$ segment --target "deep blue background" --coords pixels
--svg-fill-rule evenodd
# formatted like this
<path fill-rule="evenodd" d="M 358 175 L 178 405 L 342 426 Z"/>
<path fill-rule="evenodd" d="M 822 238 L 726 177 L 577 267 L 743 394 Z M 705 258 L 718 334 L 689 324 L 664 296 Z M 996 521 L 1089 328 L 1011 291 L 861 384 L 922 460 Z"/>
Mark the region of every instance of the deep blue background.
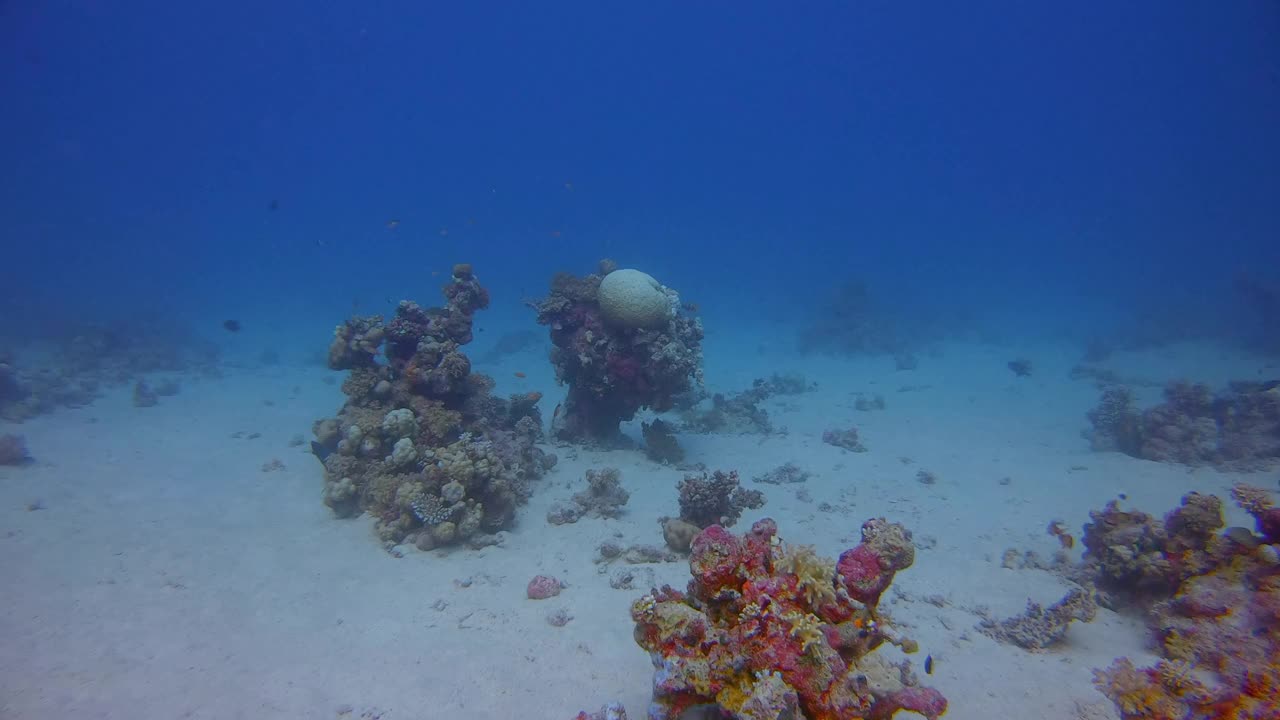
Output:
<path fill-rule="evenodd" d="M 470 260 L 506 308 L 542 290 L 552 269 L 590 270 L 602 254 L 649 270 L 708 308 L 791 308 L 849 275 L 861 275 L 892 297 L 1051 320 L 1175 298 L 1230 299 L 1230 275 L 1242 266 L 1276 277 L 1280 235 L 1280 5 L 1270 0 L 1230 2 L 1036 3 L 536 3 L 76 1 L 0 4 L 3 176 L 0 188 L 1 306 L 7 319 L 157 313 L 327 329 L 350 309 L 375 310 L 404 295 L 430 301 L 452 262 Z"/>

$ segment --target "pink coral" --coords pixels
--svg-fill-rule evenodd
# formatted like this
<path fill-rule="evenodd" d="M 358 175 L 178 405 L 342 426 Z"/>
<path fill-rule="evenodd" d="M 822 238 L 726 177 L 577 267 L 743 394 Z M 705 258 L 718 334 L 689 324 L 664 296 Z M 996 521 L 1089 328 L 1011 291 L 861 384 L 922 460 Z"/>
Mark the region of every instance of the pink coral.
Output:
<path fill-rule="evenodd" d="M 527 597 L 530 599 L 547 599 L 559 595 L 562 589 L 563 585 L 559 580 L 553 577 L 542 575 L 537 575 L 529 581 L 527 588 Z"/>
<path fill-rule="evenodd" d="M 844 556 L 858 559 L 844 564 L 859 586 L 851 590 L 846 575 L 808 549 L 792 547 L 780 541 L 773 520 L 758 521 L 746 535 L 738 538 L 719 526 L 711 526 L 694 538 L 690 563 L 692 577 L 686 594 L 666 587 L 637 600 L 632 607 L 636 641 L 651 654 L 656 670 L 651 718 L 658 720 L 676 718 L 690 708 L 714 703 L 730 718 L 800 716 L 814 720 L 852 720 L 858 718 L 889 718 L 902 709 L 933 719 L 945 712 L 947 700 L 934 689 L 916 686 L 907 672 L 907 684 L 873 681 L 863 667 L 863 658 L 887 641 L 913 653 L 916 645 L 895 635 L 874 604 L 861 601 L 855 594 L 876 600 L 896 572 L 910 565 L 909 533 L 899 525 L 876 519 L 863 526 L 864 543 Z"/>

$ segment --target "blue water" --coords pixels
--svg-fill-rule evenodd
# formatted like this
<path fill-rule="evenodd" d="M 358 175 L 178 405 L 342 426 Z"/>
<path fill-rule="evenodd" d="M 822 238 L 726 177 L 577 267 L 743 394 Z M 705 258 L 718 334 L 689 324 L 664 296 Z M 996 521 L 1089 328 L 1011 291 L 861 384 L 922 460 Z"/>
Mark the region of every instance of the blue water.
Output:
<path fill-rule="evenodd" d="M 854 504 L 843 477 L 846 462 L 881 481 L 856 500 L 883 514 L 912 492 L 952 556 L 979 563 L 963 521 L 1009 500 L 993 480 L 1040 466 L 1053 477 L 1013 480 L 1041 504 L 978 549 L 996 558 L 1011 543 L 1048 542 L 1040 530 L 1055 511 L 1074 527 L 1123 487 L 1158 515 L 1202 478 L 1089 452 L 1079 434 L 1096 392 L 1067 374 L 1091 340 L 1129 351 L 1113 368 L 1153 405 L 1165 380 L 1273 379 L 1280 338 L 1280 7 L 1272 0 L 1218 2 L 946 3 L 410 3 L 9 0 L 0 4 L 0 352 L 14 348 L 29 372 L 41 353 L 94 325 L 151 332 L 226 361 L 226 387 L 194 374 L 150 416 L 127 400 L 133 378 L 97 406 L 20 427 L 40 464 L 13 495 L 6 527 L 34 521 L 16 502 L 62 503 L 119 518 L 94 501 L 91 469 L 102 455 L 163 508 L 181 536 L 184 513 L 241 522 L 202 495 L 213 485 L 168 483 L 169 469 L 146 465 L 163 450 L 200 465 L 206 452 L 255 531 L 254 548 L 271 548 L 275 506 L 254 505 L 258 493 L 319 516 L 320 467 L 292 439 L 343 402 L 321 363 L 334 326 L 350 314 L 391 313 L 403 297 L 434 306 L 455 262 L 471 262 L 494 302 L 478 319 L 474 358 L 509 331 L 545 333 L 524 301 L 544 296 L 554 272 L 592 273 L 602 257 L 647 271 L 700 307 L 709 388 L 741 391 L 753 378 L 796 369 L 796 336 L 831 312 L 834 292 L 858 279 L 924 365 L 919 377 L 894 374 L 890 357 L 806 358 L 809 378 L 833 390 L 771 407 L 796 444 L 780 451 L 754 438 L 690 437 L 692 458 L 718 468 L 742 459 L 745 478 L 792 456 L 813 460 L 832 482 L 816 501 Z M 495 360 L 500 392 L 545 391 L 544 418 L 560 399 L 541 343 L 534 353 Z M 646 661 L 633 646 L 619 598 L 619 660 L 618 687 L 582 689 L 582 708 L 615 693 L 646 694 Z M 834 422 L 870 427 L 871 457 L 837 455 L 818 440 Z M 217 442 L 264 430 L 263 450 L 210 449 L 200 413 L 215 405 Z M 661 476 L 661 496 L 637 492 L 648 542 L 657 542 L 651 518 L 671 510 L 670 478 Z M 1087 668 L 1135 650 L 1089 645 L 1070 682 L 1090 695 Z M 847 547 L 851 529 L 825 518 L 809 529 L 826 555 Z M 948 692 L 988 694 L 958 651 Z M 916 483 L 909 453 L 944 477 L 943 499 Z M 137 452 L 113 444 L 117 418 L 141 418 Z M 854 415 L 846 398 L 889 394 L 891 413 Z M 1037 366 L 1033 381 L 1012 379 L 1004 366 L 1025 347 Z M 272 452 L 288 459 L 288 486 L 259 483 Z M 587 454 L 564 459 L 557 493 L 596 460 Z M 352 531 L 352 555 L 383 557 L 375 541 Z M 600 538 L 560 535 L 562 556 Z M 813 515 L 806 501 L 770 500 L 800 518 Z M 1276 293 L 1268 302 L 1240 291 L 1242 279 Z M 92 688 L 66 702 L 69 708 L 97 707 Z M 288 552 L 304 555 L 312 536 L 296 530 Z M 567 708 L 579 700 L 540 696 L 533 706 Z M 399 576 L 362 564 L 363 571 L 393 587 Z M 1201 343 L 1177 357 L 1160 349 L 1188 339 Z M 287 577 L 263 561 L 263 586 Z M 21 708 L 57 707 L 33 691 Z M 550 553 L 508 557 L 521 570 Z M 58 582 L 32 562 L 21 574 Z M 79 656 L 70 640 L 49 655 Z M 72 525 L 111 535 L 110 523 Z M 958 489 L 971 480 L 991 496 Z"/>
<path fill-rule="evenodd" d="M 1273 2 L 1092 4 L 1064 7 L 986 2 L 925 6 L 825 3 L 786 11 L 772 4 L 504 5 L 140 3 L 10 2 L 3 6 L 4 172 L 0 216 L 6 325 L 78 315 L 87 302 L 98 312 L 129 316 L 144 307 L 198 321 L 231 316 L 326 329 L 357 298 L 363 308 L 435 292 L 425 273 L 472 261 L 502 303 L 540 292 L 554 269 L 589 270 L 600 255 L 646 268 L 674 287 L 696 286 L 703 307 L 803 305 L 850 273 L 921 304 L 1017 309 L 1023 325 L 1076 325 L 1170 299 L 1237 310 L 1229 279 L 1241 267 L 1272 273 L 1280 246 L 1280 13 Z"/>

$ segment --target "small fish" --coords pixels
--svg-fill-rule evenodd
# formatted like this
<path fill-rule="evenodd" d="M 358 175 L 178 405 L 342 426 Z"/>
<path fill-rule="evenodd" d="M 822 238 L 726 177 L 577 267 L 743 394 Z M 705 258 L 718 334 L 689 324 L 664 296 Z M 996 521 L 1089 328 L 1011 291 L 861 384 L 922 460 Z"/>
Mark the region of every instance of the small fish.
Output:
<path fill-rule="evenodd" d="M 319 459 L 321 463 L 324 463 L 328 456 L 332 453 L 331 449 L 327 448 L 317 441 L 311 441 L 311 452 Z"/>
<path fill-rule="evenodd" d="M 235 333 L 240 331 L 242 327 L 241 323 L 237 320 L 231 319 L 223 321 L 222 325 L 227 331 Z"/>
<path fill-rule="evenodd" d="M 518 371 L 514 373 L 514 377 L 523 379 L 527 377 L 526 373 Z"/>
<path fill-rule="evenodd" d="M 447 227 L 440 229 L 439 234 L 442 237 L 447 237 L 449 234 Z"/>
<path fill-rule="evenodd" d="M 400 221 L 397 219 L 390 219 L 386 224 L 387 229 L 392 230 L 396 229 L 400 225 Z"/>
<path fill-rule="evenodd" d="M 551 237 L 559 238 L 563 234 L 558 230 L 554 230 L 549 233 Z"/>
<path fill-rule="evenodd" d="M 574 188 L 572 182 L 565 182 L 564 184 L 564 188 L 569 191 L 573 191 Z"/>
<path fill-rule="evenodd" d="M 276 199 L 272 199 L 269 204 L 269 211 L 275 211 L 279 209 L 279 201 Z"/>
<path fill-rule="evenodd" d="M 924 667 L 926 674 L 931 675 L 933 671 L 933 659 L 931 654 L 926 656 L 924 663 Z"/>

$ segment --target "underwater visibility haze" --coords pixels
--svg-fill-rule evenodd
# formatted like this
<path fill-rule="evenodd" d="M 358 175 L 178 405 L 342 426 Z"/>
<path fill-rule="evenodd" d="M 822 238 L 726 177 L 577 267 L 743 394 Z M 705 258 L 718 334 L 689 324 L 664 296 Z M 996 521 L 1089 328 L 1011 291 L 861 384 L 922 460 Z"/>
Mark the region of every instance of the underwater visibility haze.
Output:
<path fill-rule="evenodd" d="M 1274 2 L 968 3 L 185 3 L 16 1 L 0 4 L 0 144 L 0 574 L 0 718 L 536 718 L 709 720 L 1045 717 L 1136 719 L 1280 718 L 1280 6 Z"/>

